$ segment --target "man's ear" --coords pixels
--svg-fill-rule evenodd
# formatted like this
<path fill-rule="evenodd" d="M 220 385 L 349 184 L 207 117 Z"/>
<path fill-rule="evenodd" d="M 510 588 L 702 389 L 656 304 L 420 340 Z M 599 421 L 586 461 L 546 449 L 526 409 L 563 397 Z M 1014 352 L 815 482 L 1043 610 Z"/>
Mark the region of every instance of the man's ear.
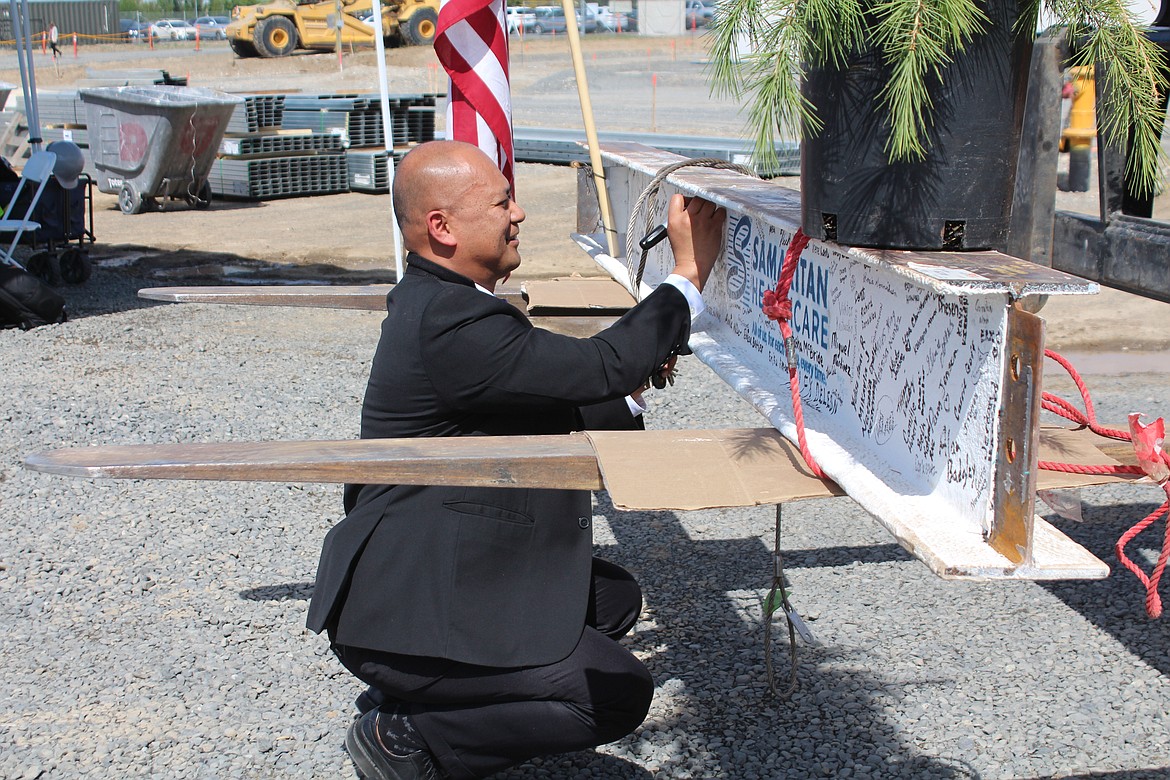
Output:
<path fill-rule="evenodd" d="M 426 224 L 429 238 L 433 242 L 450 247 L 456 247 L 457 241 L 451 230 L 451 225 L 447 215 L 444 211 L 436 209 L 426 213 Z"/>

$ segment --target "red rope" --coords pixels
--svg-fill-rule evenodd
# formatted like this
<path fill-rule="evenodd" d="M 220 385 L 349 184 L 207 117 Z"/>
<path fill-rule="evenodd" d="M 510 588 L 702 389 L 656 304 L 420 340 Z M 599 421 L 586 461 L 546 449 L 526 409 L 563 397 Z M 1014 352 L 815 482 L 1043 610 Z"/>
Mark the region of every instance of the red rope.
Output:
<path fill-rule="evenodd" d="M 1083 413 L 1066 400 L 1047 392 L 1042 393 L 1042 407 L 1070 419 L 1104 437 L 1131 442 L 1132 438 L 1128 431 L 1105 428 L 1099 425 L 1096 419 L 1095 410 L 1087 387 L 1079 374 L 1067 359 L 1052 350 L 1045 349 L 1045 355 L 1059 364 L 1068 372 L 1081 394 L 1082 400 L 1085 405 L 1085 412 Z M 1050 404 L 1061 407 L 1055 409 Z"/>
<path fill-rule="evenodd" d="M 778 324 L 784 341 L 787 360 L 794 418 L 801 455 L 809 468 L 815 475 L 823 479 L 829 478 L 815 461 L 807 445 L 797 369 L 795 342 L 789 322 L 792 314 L 792 305 L 788 295 L 798 264 L 801 253 L 810 241 L 809 237 L 798 228 L 791 240 L 786 251 L 776 289 L 764 291 L 762 310 L 766 316 Z"/>
<path fill-rule="evenodd" d="M 1140 466 L 1118 465 L 1095 465 L 1075 464 L 1047 461 L 1038 461 L 1037 468 L 1066 473 L 1093 475 L 1141 475 L 1145 473 Z"/>
<path fill-rule="evenodd" d="M 1167 501 L 1145 518 L 1134 525 L 1119 538 L 1115 546 L 1115 551 L 1120 563 L 1137 577 L 1146 590 L 1145 604 L 1147 613 L 1152 619 L 1162 615 L 1162 605 L 1158 589 L 1161 578 L 1170 557 L 1170 520 L 1167 524 L 1158 560 L 1149 576 L 1124 553 L 1126 545 L 1170 510 L 1170 481 L 1163 480 L 1160 484 L 1167 494 Z M 1077 423 L 1104 437 L 1133 442 L 1133 435 L 1128 431 L 1105 428 L 1098 424 L 1089 391 L 1079 375 L 1067 360 L 1052 350 L 1045 350 L 1045 355 L 1066 369 L 1080 392 L 1085 408 L 1084 413 L 1066 400 L 1046 392 L 1042 393 L 1042 407 Z M 1142 466 L 1109 465 L 1089 466 L 1050 462 L 1038 462 L 1038 468 L 1074 473 L 1095 474 L 1147 474 L 1147 469 Z M 1165 463 L 1170 464 L 1170 454 L 1160 451 L 1158 455 Z"/>
<path fill-rule="evenodd" d="M 1159 583 L 1170 555 L 1170 521 L 1166 526 L 1160 555 L 1149 577 L 1143 570 L 1126 555 L 1124 551 L 1126 544 L 1165 514 L 1170 507 L 1170 485 L 1164 482 L 1163 487 L 1167 492 L 1168 501 L 1130 529 L 1119 539 L 1115 546 L 1115 551 L 1121 563 L 1139 579 L 1146 589 L 1146 612 L 1152 618 L 1159 618 L 1162 613 L 1162 605 L 1158 590 Z"/>

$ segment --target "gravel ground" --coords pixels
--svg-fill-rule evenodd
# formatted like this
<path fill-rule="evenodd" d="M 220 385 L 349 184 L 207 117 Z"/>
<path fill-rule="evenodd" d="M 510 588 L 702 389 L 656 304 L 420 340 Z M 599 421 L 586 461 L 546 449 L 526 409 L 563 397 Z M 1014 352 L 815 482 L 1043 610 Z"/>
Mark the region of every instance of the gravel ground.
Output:
<path fill-rule="evenodd" d="M 0 777 L 314 778 L 355 776 L 342 745 L 357 687 L 303 622 L 321 538 L 340 514 L 339 486 L 67 479 L 24 471 L 20 459 L 40 449 L 84 444 L 356 437 L 360 399 L 380 320 L 377 313 L 145 304 L 133 292 L 151 283 L 127 270 L 104 269 L 82 288 L 69 288 L 72 322 L 29 332 L 1 331 L 0 488 L 0 624 L 0 746 Z M 1139 588 L 1127 573 L 1100 582 L 969 584 L 940 581 L 914 560 L 847 498 L 788 504 L 783 542 L 792 597 L 821 643 L 799 648 L 799 690 L 786 702 L 767 693 L 760 604 L 770 582 L 773 515 L 769 508 L 680 513 L 617 513 L 600 493 L 596 506 L 598 551 L 635 571 L 646 591 L 646 610 L 628 645 L 646 661 L 659 685 L 649 718 L 633 736 L 594 751 L 544 758 L 501 775 L 510 778 L 907 778 L 1170 777 L 1170 623 L 1145 619 Z M 656 398 L 652 424 L 658 427 L 758 425 L 761 420 L 693 359 L 673 390 Z M 1055 522 L 1111 564 L 1114 538 L 1158 503 L 1158 489 L 1127 486 L 1083 490 L 1084 522 Z M 1167 374 L 1094 377 L 1103 420 L 1136 408 L 1157 412 L 1170 387 Z M 780 675 L 787 674 L 787 643 L 775 644 Z M 1148 566 L 1157 550 L 1137 545 Z"/>

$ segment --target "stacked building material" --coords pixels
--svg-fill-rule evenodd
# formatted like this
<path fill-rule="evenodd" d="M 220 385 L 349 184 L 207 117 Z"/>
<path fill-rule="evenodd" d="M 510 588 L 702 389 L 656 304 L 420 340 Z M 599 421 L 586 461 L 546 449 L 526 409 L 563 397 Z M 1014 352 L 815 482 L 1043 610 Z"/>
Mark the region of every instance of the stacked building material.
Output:
<path fill-rule="evenodd" d="M 220 155 L 236 157 L 262 157 L 283 156 L 310 153 L 334 153 L 342 151 L 343 145 L 341 136 L 333 134 L 275 130 L 267 133 L 258 133 L 245 136 L 225 136 L 220 146 Z"/>
<path fill-rule="evenodd" d="M 75 89 L 71 91 L 51 92 L 39 91 L 37 102 L 41 125 L 41 138 L 45 144 L 61 140 L 73 141 L 81 149 L 84 162 L 83 171 L 93 177 L 96 172 L 91 158 L 84 105 Z M 13 98 L 13 108 L 0 113 L 0 156 L 9 161 L 27 160 L 30 151 L 28 118 L 23 95 L 17 93 Z"/>
<path fill-rule="evenodd" d="M 351 113 L 360 115 L 359 111 L 350 111 L 343 107 L 334 105 L 335 101 L 329 101 L 299 96 L 287 98 L 282 125 L 285 129 L 302 129 L 317 133 L 330 133 L 340 135 L 348 145 L 350 141 L 350 123 Z M 316 108 L 308 109 L 301 107 L 306 103 L 319 104 Z M 360 131 L 362 123 L 358 122 L 358 127 Z M 348 104 L 353 101 L 343 101 Z"/>
<path fill-rule="evenodd" d="M 42 127 L 57 126 L 67 126 L 74 127 L 86 124 L 86 117 L 84 105 L 81 101 L 77 90 L 57 92 L 37 91 L 37 106 Z M 23 96 L 18 94 L 16 98 L 16 105 L 18 110 L 25 112 L 25 102 Z"/>
<path fill-rule="evenodd" d="M 288 95 L 285 100 L 285 112 L 282 126 L 286 128 L 310 129 L 316 132 L 339 132 L 345 135 L 351 148 L 374 147 L 385 148 L 387 139 L 378 96 L 374 94 Z M 395 148 L 434 139 L 434 117 L 436 94 L 392 95 L 388 99 L 391 119 L 390 141 Z"/>
<path fill-rule="evenodd" d="M 318 132 L 309 128 L 283 128 L 287 95 L 265 94 L 243 94 L 244 101 L 233 114 L 208 179 L 214 194 L 224 197 L 248 199 L 267 199 L 344 192 L 348 190 L 344 135 L 338 132 Z"/>
<path fill-rule="evenodd" d="M 346 157 L 340 150 L 336 153 L 306 154 L 252 158 L 221 156 L 214 162 L 208 179 L 214 193 L 222 196 L 249 199 L 266 199 L 343 192 L 348 191 Z"/>
<path fill-rule="evenodd" d="M 351 190 L 374 193 L 388 192 L 390 177 L 389 165 L 390 155 L 386 150 L 387 139 L 395 150 L 394 158 L 398 160 L 409 146 L 434 139 L 436 94 L 389 95 L 390 129 L 388 140 L 378 94 L 321 94 L 286 96 L 283 123 L 285 129 L 303 129 L 318 133 L 337 133 L 344 137 L 347 148 L 349 186 Z"/>
<path fill-rule="evenodd" d="M 356 190 L 376 193 L 389 191 L 389 154 L 385 151 L 387 137 L 377 94 L 249 94 L 233 116 L 211 175 L 212 192 L 221 196 L 260 199 Z M 410 145 L 434 139 L 436 94 L 390 96 L 391 126 L 389 139 L 399 155 Z"/>
<path fill-rule="evenodd" d="M 243 134 L 256 133 L 269 129 L 282 127 L 282 123 L 285 95 L 270 93 L 238 93 L 246 102 L 234 112 L 226 131 L 230 134 Z"/>
<path fill-rule="evenodd" d="M 372 193 L 387 193 L 390 188 L 390 174 L 388 162 L 390 153 L 384 149 L 351 149 L 346 151 L 349 188 L 353 191 Z M 393 163 L 398 164 L 404 152 L 395 151 Z"/>

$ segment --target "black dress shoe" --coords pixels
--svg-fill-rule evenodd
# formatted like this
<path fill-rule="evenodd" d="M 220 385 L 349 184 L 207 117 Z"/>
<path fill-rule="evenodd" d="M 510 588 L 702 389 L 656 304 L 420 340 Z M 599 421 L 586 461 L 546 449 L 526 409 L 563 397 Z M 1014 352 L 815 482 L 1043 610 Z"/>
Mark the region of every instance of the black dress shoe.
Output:
<path fill-rule="evenodd" d="M 346 739 L 346 747 L 361 776 L 370 780 L 439 780 L 439 775 L 430 754 L 424 750 L 414 751 L 402 757 L 389 752 L 382 745 L 377 732 L 378 712 L 375 708 L 350 725 Z"/>

